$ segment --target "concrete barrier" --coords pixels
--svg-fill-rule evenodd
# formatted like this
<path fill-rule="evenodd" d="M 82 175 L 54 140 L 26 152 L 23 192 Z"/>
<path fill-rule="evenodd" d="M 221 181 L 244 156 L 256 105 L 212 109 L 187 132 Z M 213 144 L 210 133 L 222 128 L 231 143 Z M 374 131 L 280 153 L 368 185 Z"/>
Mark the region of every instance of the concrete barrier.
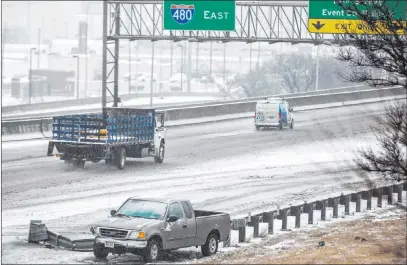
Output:
<path fill-rule="evenodd" d="M 76 100 L 69 100 L 48 102 L 36 104 L 28 104 L 2 107 L 2 112 L 5 114 L 12 112 L 18 112 L 31 111 L 34 109 L 48 109 L 59 108 L 62 106 L 79 106 L 86 105 L 97 104 L 101 102 L 101 97 L 96 97 L 90 98 Z M 313 91 L 296 93 L 287 93 L 283 94 L 275 95 L 276 97 L 303 96 L 321 94 L 331 93 L 350 92 L 367 89 L 368 87 L 365 85 L 358 85 L 354 86 L 351 86 L 336 88 Z M 180 97 L 185 96 L 221 96 L 220 93 L 186 92 L 164 92 L 160 93 L 153 93 L 153 97 L 172 97 L 176 96 Z M 151 95 L 148 93 L 137 93 L 135 94 L 130 94 L 120 95 L 122 101 L 129 100 L 142 97 L 148 97 Z M 234 100 L 230 100 L 219 102 L 224 104 L 248 101 L 256 101 L 265 97 L 252 97 L 245 99 Z M 198 106 L 203 106 L 211 103 L 197 103 L 188 105 L 189 107 Z M 107 99 L 108 102 L 113 101 L 113 99 L 110 95 Z"/>
<path fill-rule="evenodd" d="M 402 96 L 406 95 L 405 89 L 398 87 L 391 87 L 393 88 L 373 89 L 360 91 L 331 94 L 311 95 L 295 97 L 289 97 L 285 99 L 291 104 L 289 105 L 296 107 L 309 106 L 317 104 L 323 104 L 339 102 L 344 102 L 363 99 L 382 98 L 392 96 Z M 165 109 L 166 115 L 166 121 L 186 120 L 190 119 L 208 117 L 213 117 L 223 115 L 244 113 L 253 112 L 254 114 L 256 101 L 252 101 L 250 102 L 244 102 L 225 104 L 215 104 L 203 106 Z M 51 129 L 52 125 L 52 118 L 43 118 L 41 119 L 31 119 L 12 121 L 2 121 L 2 135 L 21 134 L 32 132 L 43 132 Z"/>
<path fill-rule="evenodd" d="M 69 107 L 97 104 L 101 104 L 101 97 L 94 97 L 90 98 L 79 99 L 58 101 L 47 102 L 35 104 L 25 104 L 9 106 L 2 106 L 2 113 L 5 114 L 13 112 L 24 112 L 41 109 L 57 109 L 62 107 L 60 106 Z M 184 97 L 207 96 L 221 96 L 221 93 L 195 92 L 164 92 L 160 93 L 153 93 L 153 97 Z M 134 94 L 130 94 L 120 95 L 122 102 L 126 100 L 130 100 L 138 98 L 143 98 L 150 97 L 150 93 L 138 93 Z M 112 102 L 113 98 L 110 96 L 107 97 L 107 102 Z"/>
<path fill-rule="evenodd" d="M 166 110 L 176 108 L 176 109 L 183 108 L 199 107 L 203 107 L 216 104 L 228 104 L 237 103 L 252 102 L 256 102 L 261 99 L 263 99 L 266 97 L 253 97 L 245 99 L 233 100 L 212 101 L 189 103 L 188 104 L 182 103 L 164 104 L 160 106 L 154 107 L 159 110 Z M 327 94 L 349 92 L 356 91 L 360 91 L 367 88 L 364 86 L 356 86 L 351 87 L 337 88 L 331 89 L 314 91 L 289 94 L 275 95 L 275 97 L 295 97 L 310 96 L 318 94 Z M 59 102 L 57 110 L 52 108 L 51 109 L 54 116 L 61 115 L 69 114 L 70 115 L 74 114 L 89 113 L 93 113 L 100 112 L 100 106 L 95 107 L 90 109 L 82 110 L 79 108 L 75 110 L 61 110 L 61 105 L 64 106 L 62 102 Z M 51 118 L 43 113 L 31 114 L 26 114 L 22 113 L 16 114 L 10 114 L 5 113 L 3 116 L 3 120 L 12 121 L 23 119 L 28 119 Z M 140 105 L 136 106 L 128 105 L 128 107 L 149 108 L 149 105 Z M 182 96 L 191 96 L 191 94 L 185 94 Z M 204 93 L 200 93 L 201 96 L 207 95 Z M 37 107 L 37 109 L 45 109 L 42 107 Z M 250 110 L 251 113 L 253 110 Z"/>

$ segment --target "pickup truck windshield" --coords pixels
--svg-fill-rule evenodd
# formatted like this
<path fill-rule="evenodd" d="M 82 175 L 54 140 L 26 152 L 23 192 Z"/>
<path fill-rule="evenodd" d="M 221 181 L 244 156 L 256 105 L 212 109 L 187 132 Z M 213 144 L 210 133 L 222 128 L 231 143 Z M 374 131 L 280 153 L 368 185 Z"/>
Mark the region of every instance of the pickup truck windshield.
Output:
<path fill-rule="evenodd" d="M 133 199 L 129 199 L 125 204 L 123 204 L 120 208 L 115 215 L 121 216 L 125 216 L 142 218 L 151 219 L 161 219 L 164 215 L 166 210 L 167 204 L 165 203 L 150 201 Z"/>

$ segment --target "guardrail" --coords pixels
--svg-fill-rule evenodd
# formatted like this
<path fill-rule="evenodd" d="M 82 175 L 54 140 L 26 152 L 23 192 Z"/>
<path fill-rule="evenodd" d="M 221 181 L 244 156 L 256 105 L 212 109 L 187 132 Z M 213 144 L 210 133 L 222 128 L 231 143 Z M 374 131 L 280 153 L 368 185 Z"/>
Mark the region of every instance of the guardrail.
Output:
<path fill-rule="evenodd" d="M 249 242 L 254 238 L 262 238 L 270 234 L 274 234 L 278 231 L 290 231 L 293 229 L 298 229 L 304 226 L 317 224 L 323 221 L 327 221 L 352 215 L 403 202 L 403 193 L 407 194 L 407 182 L 396 184 L 361 191 L 348 194 L 343 194 L 326 199 L 309 202 L 305 201 L 302 204 L 293 206 L 289 205 L 283 208 L 271 211 L 263 212 L 253 215 L 250 212 L 246 218 L 231 219 L 231 235 L 228 241 L 222 244 L 224 248 L 234 246 L 239 243 Z M 79 251 L 92 251 L 94 242 L 94 238 L 90 234 L 88 239 L 73 240 L 47 230 L 46 234 L 37 235 L 32 233 L 30 228 L 30 238 L 29 242 L 36 243 L 41 241 L 70 250 Z"/>
<path fill-rule="evenodd" d="M 394 87 L 378 89 L 373 89 L 351 92 L 347 92 L 330 94 L 310 95 L 291 97 L 287 97 L 285 98 L 291 106 L 296 107 L 320 104 L 343 102 L 357 100 L 395 96 L 406 96 L 406 90 L 400 86 L 401 87 Z M 245 113 L 255 111 L 255 106 L 257 101 L 247 101 L 245 102 L 223 104 L 216 104 L 194 107 L 173 108 L 165 109 L 166 113 L 166 121 L 186 120 L 190 119 L 217 116 L 221 115 Z M 52 118 L 48 118 L 44 119 L 29 119 L 14 121 L 2 121 L 2 135 L 31 133 L 35 132 L 42 133 L 45 131 L 50 131 L 52 127 Z"/>
<path fill-rule="evenodd" d="M 68 101 L 62 101 L 31 105 L 24 105 L 5 107 L 2 108 L 3 120 L 8 120 L 15 119 L 19 116 L 24 116 L 25 119 L 30 118 L 50 118 L 41 113 L 28 115 L 23 113 L 15 115 L 11 114 L 7 115 L 7 112 L 20 111 L 32 111 L 34 109 L 61 108 L 62 103 L 64 107 L 70 106 L 80 106 L 86 104 L 96 104 L 100 103 L 100 97 L 97 102 L 96 98 L 87 103 L 79 102 L 72 104 L 70 103 L 76 100 Z M 311 95 L 331 93 L 348 92 L 356 91 L 369 88 L 365 85 L 353 86 L 336 88 L 313 91 L 294 93 L 290 93 L 275 95 L 275 97 L 287 97 Z M 156 107 L 156 109 L 161 109 L 180 106 L 187 107 L 203 106 L 213 104 L 226 104 L 231 103 L 252 101 L 265 98 L 263 97 L 250 97 L 245 99 L 231 100 L 210 101 L 194 103 L 168 104 Z M 197 93 L 193 94 L 187 93 L 182 93 L 183 96 L 206 96 L 221 95 L 214 93 Z M 137 97 L 141 94 L 122 95 L 122 99 L 128 100 Z M 161 97 L 181 95 L 181 93 L 164 93 L 155 95 Z M 56 115 L 63 115 L 68 113 L 66 110 L 52 112 Z M 85 111 L 89 112 L 96 112 L 100 111 L 100 107 L 89 109 Z M 70 110 L 69 114 L 77 114 L 85 112 L 79 109 L 72 112 Z M 139 105 L 138 108 L 148 108 L 150 105 Z M 11 119 L 4 118 L 4 117 L 13 115 Z M 20 110 L 18 106 L 23 106 Z"/>

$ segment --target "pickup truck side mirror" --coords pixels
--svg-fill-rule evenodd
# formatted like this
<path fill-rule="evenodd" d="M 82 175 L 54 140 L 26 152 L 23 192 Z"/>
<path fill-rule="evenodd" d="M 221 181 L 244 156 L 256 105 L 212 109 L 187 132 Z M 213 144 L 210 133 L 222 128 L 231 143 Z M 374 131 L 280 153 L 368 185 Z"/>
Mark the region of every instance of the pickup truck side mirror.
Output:
<path fill-rule="evenodd" d="M 117 211 L 115 210 L 111 210 L 110 213 L 111 216 L 115 215 Z"/>
<path fill-rule="evenodd" d="M 172 215 L 167 218 L 167 222 L 172 223 L 172 222 L 176 222 L 178 220 L 177 216 L 174 216 Z"/>

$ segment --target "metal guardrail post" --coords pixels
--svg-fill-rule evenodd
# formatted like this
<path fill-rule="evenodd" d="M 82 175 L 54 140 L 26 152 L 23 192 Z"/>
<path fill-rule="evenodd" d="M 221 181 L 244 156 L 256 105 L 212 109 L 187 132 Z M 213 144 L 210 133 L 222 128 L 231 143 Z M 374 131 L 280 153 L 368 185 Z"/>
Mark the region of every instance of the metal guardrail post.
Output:
<path fill-rule="evenodd" d="M 393 204 L 393 185 L 385 187 L 384 188 L 385 193 L 388 197 L 388 203 L 389 205 Z"/>
<path fill-rule="evenodd" d="M 378 205 L 376 206 L 381 208 L 382 207 L 383 189 L 384 188 L 377 188 L 372 190 L 374 196 L 376 196 L 378 200 L 377 204 Z"/>
<path fill-rule="evenodd" d="M 273 211 L 269 212 L 264 212 L 263 215 L 263 222 L 268 223 L 268 232 L 269 234 L 273 234 L 274 232 L 274 224 L 275 212 Z"/>
<path fill-rule="evenodd" d="M 259 237 L 259 218 L 260 220 L 259 216 L 251 216 L 251 220 L 249 224 L 250 227 L 253 227 L 254 231 L 253 236 L 255 238 Z"/>
<path fill-rule="evenodd" d="M 313 220 L 315 203 L 314 202 L 308 203 L 305 200 L 304 205 L 304 212 L 307 213 L 308 213 L 308 224 L 313 224 Z"/>
<path fill-rule="evenodd" d="M 282 226 L 281 230 L 284 231 L 288 230 L 287 229 L 287 218 L 290 213 L 289 214 L 289 209 L 281 209 L 280 212 L 279 219 L 283 220 L 282 221 Z"/>

